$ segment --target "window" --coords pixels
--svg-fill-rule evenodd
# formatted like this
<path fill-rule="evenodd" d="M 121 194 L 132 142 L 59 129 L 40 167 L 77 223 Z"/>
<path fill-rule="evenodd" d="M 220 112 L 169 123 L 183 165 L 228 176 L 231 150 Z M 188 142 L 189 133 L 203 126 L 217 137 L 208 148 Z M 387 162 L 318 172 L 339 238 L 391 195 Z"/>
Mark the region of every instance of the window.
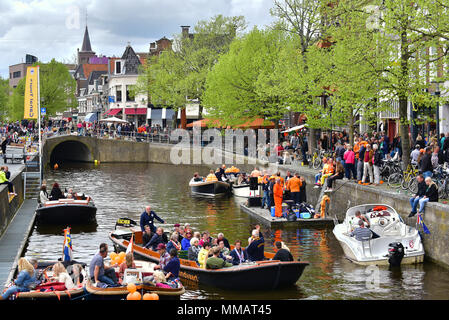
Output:
<path fill-rule="evenodd" d="M 132 87 L 127 85 L 126 88 L 126 101 L 135 101 L 135 98 L 133 93 L 131 92 L 130 91 Z"/>
<path fill-rule="evenodd" d="M 17 78 L 21 77 L 21 71 L 17 71 L 13 73 L 13 78 Z"/>
<path fill-rule="evenodd" d="M 116 93 L 116 102 L 121 102 L 122 100 L 122 95 L 121 86 L 117 86 Z"/>
<path fill-rule="evenodd" d="M 115 67 L 115 73 L 117 74 L 121 74 L 121 61 L 116 61 L 115 64 L 116 62 Z"/>

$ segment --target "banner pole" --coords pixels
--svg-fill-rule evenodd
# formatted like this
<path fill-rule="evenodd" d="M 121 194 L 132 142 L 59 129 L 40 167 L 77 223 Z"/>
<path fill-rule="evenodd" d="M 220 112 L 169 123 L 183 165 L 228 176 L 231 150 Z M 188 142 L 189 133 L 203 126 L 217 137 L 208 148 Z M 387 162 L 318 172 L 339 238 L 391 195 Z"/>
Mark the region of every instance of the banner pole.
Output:
<path fill-rule="evenodd" d="M 37 66 L 37 71 L 38 83 L 37 88 L 38 86 L 38 122 L 39 142 L 39 166 L 40 180 L 40 184 L 39 188 L 42 184 L 43 177 L 42 162 L 42 150 L 41 131 L 41 113 L 40 94 L 40 68 L 41 67 Z"/>

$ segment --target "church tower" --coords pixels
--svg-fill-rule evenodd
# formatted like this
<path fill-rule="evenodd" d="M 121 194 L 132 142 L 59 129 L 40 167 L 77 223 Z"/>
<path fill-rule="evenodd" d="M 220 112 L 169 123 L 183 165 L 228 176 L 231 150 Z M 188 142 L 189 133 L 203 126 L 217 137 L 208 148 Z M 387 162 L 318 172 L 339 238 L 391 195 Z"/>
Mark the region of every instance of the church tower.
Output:
<path fill-rule="evenodd" d="M 78 65 L 84 64 L 88 63 L 90 58 L 96 56 L 94 52 L 92 50 L 89 35 L 87 24 L 86 25 L 81 52 L 78 48 Z"/>

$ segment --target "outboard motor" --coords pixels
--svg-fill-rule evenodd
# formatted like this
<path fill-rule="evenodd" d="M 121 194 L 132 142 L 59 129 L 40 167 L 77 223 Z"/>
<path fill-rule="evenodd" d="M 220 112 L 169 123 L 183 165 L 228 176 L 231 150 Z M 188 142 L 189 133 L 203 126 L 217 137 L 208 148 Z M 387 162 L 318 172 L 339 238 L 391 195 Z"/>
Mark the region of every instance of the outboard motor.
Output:
<path fill-rule="evenodd" d="M 388 261 L 391 267 L 399 267 L 404 256 L 404 246 L 399 242 L 394 242 L 389 244 L 388 254 L 389 258 Z"/>

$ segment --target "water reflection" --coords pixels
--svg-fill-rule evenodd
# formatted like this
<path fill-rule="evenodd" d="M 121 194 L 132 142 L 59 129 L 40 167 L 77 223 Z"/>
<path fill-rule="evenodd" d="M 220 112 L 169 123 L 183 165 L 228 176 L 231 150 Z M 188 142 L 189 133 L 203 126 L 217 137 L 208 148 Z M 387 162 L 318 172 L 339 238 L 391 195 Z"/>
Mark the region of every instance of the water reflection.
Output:
<path fill-rule="evenodd" d="M 209 231 L 213 237 L 222 231 L 231 243 L 240 238 L 245 243 L 257 221 L 239 209 L 239 199 L 224 197 L 215 199 L 192 196 L 188 184 L 194 171 L 202 173 L 208 172 L 208 168 L 195 166 L 174 166 L 158 164 L 102 164 L 97 167 L 87 164 L 76 164 L 71 166 L 61 165 L 59 170 L 48 172 L 46 177 L 49 185 L 56 181 L 63 187 L 73 187 L 75 191 L 84 193 L 92 196 L 97 207 L 97 225 L 79 226 L 72 226 L 72 238 L 74 259 L 88 264 L 101 243 L 106 242 L 112 245 L 108 238 L 108 232 L 112 230 L 118 217 L 127 217 L 138 221 L 146 205 L 151 205 L 153 210 L 166 221 L 163 229 L 170 230 L 175 223 L 189 223 L 194 231 Z M 387 267 L 380 267 L 378 273 L 379 285 L 377 289 L 367 288 L 367 280 L 371 274 L 366 274 L 366 267 L 356 265 L 345 258 L 342 249 L 332 233 L 332 228 L 305 228 L 289 227 L 281 229 L 262 226 L 266 251 L 274 252 L 275 241 L 282 241 L 289 247 L 294 258 L 311 263 L 295 286 L 285 289 L 263 292 L 247 292 L 225 291 L 186 283 L 187 291 L 182 299 L 381 299 L 446 299 L 449 291 L 449 271 L 429 262 L 419 265 L 402 266 L 400 270 L 391 270 Z M 51 226 L 37 225 L 29 240 L 26 255 L 46 260 L 54 260 L 61 257 L 64 237 L 63 230 L 66 226 Z"/>

